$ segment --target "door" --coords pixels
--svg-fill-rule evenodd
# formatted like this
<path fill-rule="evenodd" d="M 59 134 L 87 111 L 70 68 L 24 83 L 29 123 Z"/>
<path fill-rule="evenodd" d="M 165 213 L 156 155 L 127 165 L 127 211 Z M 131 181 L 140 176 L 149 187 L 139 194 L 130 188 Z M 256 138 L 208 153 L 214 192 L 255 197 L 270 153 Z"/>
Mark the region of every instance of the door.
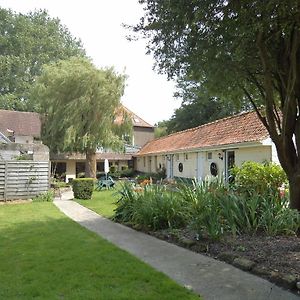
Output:
<path fill-rule="evenodd" d="M 235 151 L 231 150 L 232 151 L 226 151 L 225 160 L 225 179 L 226 181 L 230 180 L 230 170 L 234 167 L 235 163 Z"/>
<path fill-rule="evenodd" d="M 205 154 L 205 152 L 198 152 L 197 155 L 197 179 L 199 182 L 203 180 L 204 180 L 205 175 L 204 172 Z"/>
<path fill-rule="evenodd" d="M 168 155 L 167 158 L 167 178 L 173 178 L 173 159 L 174 155 Z"/>

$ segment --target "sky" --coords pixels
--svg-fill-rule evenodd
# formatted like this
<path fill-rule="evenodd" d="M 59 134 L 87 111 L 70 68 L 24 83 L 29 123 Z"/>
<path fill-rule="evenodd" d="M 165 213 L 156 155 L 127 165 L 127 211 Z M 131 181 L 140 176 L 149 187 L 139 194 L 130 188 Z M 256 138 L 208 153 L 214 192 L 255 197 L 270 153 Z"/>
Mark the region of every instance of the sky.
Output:
<path fill-rule="evenodd" d="M 58 17 L 62 24 L 66 26 L 74 37 L 80 38 L 86 51 L 88 56 L 91 57 L 95 65 L 100 68 L 114 66 L 118 72 L 127 74 L 128 78 L 124 96 L 122 98 L 122 103 L 128 108 L 149 123 L 153 125 L 158 122 L 170 118 L 176 108 L 180 107 L 180 100 L 173 97 L 175 90 L 175 83 L 167 80 L 166 76 L 157 74 L 157 72 L 153 70 L 154 60 L 151 55 L 146 55 L 146 40 L 130 42 L 125 38 L 130 32 L 122 26 L 122 24 L 135 25 L 143 14 L 142 6 L 138 4 L 138 0 L 78 0 L 74 1 L 60 0 L 0 0 L 0 6 L 3 8 L 9 8 L 17 12 L 26 13 L 35 9 L 46 9 L 51 17 Z"/>

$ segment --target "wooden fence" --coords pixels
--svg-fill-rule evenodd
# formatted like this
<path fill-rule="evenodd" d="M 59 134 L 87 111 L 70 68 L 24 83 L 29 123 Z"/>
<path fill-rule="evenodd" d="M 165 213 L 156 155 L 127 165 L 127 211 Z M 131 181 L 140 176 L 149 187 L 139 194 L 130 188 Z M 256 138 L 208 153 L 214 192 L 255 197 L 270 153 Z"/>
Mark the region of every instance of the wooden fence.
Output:
<path fill-rule="evenodd" d="M 31 198 L 41 193 L 46 192 L 49 188 L 49 182 L 50 162 L 24 161 L 0 161 L 0 200 L 25 199 Z"/>

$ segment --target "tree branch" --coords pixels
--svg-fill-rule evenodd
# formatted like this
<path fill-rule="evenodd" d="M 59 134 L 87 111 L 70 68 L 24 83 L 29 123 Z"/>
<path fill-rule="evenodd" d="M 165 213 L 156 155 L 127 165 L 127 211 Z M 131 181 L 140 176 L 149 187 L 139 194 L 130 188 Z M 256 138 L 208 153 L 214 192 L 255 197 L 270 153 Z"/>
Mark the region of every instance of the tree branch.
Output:
<path fill-rule="evenodd" d="M 275 116 L 273 108 L 275 104 L 274 102 L 274 98 L 272 82 L 272 78 L 270 62 L 269 63 L 268 55 L 265 44 L 263 40 L 263 35 L 262 31 L 259 31 L 257 35 L 257 45 L 259 52 L 260 58 L 263 66 L 264 72 L 265 97 L 266 109 L 266 115 L 269 127 L 268 130 L 270 134 L 271 137 L 275 143 L 279 143 L 279 135 L 277 131 L 277 127 L 275 121 Z"/>
<path fill-rule="evenodd" d="M 269 132 L 269 126 L 267 122 L 265 117 L 263 117 L 255 103 L 252 97 L 248 91 L 247 91 L 245 87 L 241 87 L 247 97 L 252 105 L 258 116 L 261 121 Z"/>

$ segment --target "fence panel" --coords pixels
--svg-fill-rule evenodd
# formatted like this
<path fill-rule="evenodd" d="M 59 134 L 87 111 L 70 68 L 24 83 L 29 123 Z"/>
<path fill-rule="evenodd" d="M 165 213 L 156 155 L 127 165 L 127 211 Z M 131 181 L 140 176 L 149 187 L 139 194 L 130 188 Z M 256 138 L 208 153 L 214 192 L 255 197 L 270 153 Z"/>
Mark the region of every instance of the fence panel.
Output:
<path fill-rule="evenodd" d="M 50 166 L 49 162 L 25 161 L 5 161 L 0 163 L 0 200 L 25 199 L 31 198 L 41 193 L 46 192 L 49 188 L 49 174 Z"/>

